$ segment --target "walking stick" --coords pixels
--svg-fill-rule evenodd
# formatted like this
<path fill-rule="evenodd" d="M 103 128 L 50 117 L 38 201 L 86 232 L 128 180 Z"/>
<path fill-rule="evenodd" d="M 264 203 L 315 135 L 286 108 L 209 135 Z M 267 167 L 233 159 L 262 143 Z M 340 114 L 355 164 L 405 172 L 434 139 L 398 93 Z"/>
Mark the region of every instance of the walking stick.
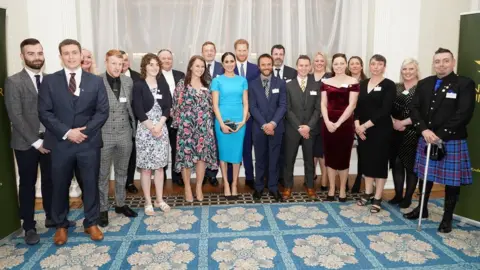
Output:
<path fill-rule="evenodd" d="M 423 213 L 424 205 L 425 194 L 426 184 L 428 180 L 427 176 L 428 174 L 429 163 L 431 148 L 431 143 L 428 143 L 426 157 L 426 161 L 424 173 L 424 178 L 422 190 L 420 206 L 420 214 L 418 222 L 417 231 L 421 231 L 421 225 Z"/>

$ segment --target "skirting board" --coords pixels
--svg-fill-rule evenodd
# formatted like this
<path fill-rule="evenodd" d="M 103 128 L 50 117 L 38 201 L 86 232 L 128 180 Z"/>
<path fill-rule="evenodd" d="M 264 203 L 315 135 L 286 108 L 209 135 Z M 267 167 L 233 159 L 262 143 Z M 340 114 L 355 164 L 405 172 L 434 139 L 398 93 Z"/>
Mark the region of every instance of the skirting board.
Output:
<path fill-rule="evenodd" d="M 461 223 L 465 223 L 473 226 L 480 227 L 480 221 L 473 220 L 465 217 L 454 214 L 453 216 L 455 220 L 457 220 L 461 222 Z"/>

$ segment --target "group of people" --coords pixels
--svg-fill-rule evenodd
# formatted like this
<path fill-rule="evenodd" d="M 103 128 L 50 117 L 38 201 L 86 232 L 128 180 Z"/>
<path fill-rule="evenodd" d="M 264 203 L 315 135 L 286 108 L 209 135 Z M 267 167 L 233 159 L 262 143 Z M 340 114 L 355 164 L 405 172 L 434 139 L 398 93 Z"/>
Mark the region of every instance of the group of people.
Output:
<path fill-rule="evenodd" d="M 34 188 L 40 163 L 43 200 L 47 227 L 57 227 L 53 243 L 63 246 L 68 240 L 68 227 L 74 225 L 67 218 L 69 208 L 68 189 L 74 174 L 82 187 L 85 217 L 83 226 L 93 240 L 103 240 L 103 233 L 97 226 L 108 226 L 108 197 L 110 169 L 113 161 L 115 174 L 115 212 L 136 218 L 137 213 L 125 204 L 126 191 L 137 192 L 127 180 L 134 169 L 140 169 L 142 189 L 145 197 L 145 215 L 155 215 L 154 207 L 166 212 L 171 208 L 162 198 L 166 167 L 171 154 L 172 181 L 184 187 L 186 201 L 203 200 L 202 186 L 205 180 L 218 187 L 217 173 L 220 167 L 225 197 L 230 200 L 236 200 L 240 166 L 245 166 L 246 184 L 252 188 L 254 200 L 260 200 L 265 188 L 279 203 L 292 197 L 294 166 L 299 146 L 302 146 L 306 192 L 309 197 L 316 198 L 315 181 L 315 168 L 319 163 L 322 171 L 321 190 L 328 191 L 327 201 L 335 201 L 337 173 L 340 180 L 338 200 L 345 203 L 351 151 L 356 136 L 358 142 L 359 174 L 351 190 L 358 193 L 361 179 L 365 178 L 365 192 L 356 203 L 361 206 L 370 205 L 371 214 L 381 211 L 382 195 L 389 168 L 393 170 L 396 195 L 390 202 L 405 208 L 409 206 L 419 178 L 423 179 L 427 143 L 443 150 L 444 155 L 432 159 L 425 192 L 427 201 L 434 182 L 446 185 L 445 213 L 439 231 L 451 232 L 453 211 L 461 186 L 471 184 L 472 180 L 466 138 L 466 126 L 474 113 L 475 93 L 473 80 L 454 74 L 455 59 L 450 51 L 442 48 L 435 52 L 433 64 L 437 75 L 420 80 L 418 64 L 413 58 L 405 60 L 401 68 L 401 82 L 397 84 L 383 76 L 387 61 L 383 55 L 373 55 L 368 63 L 371 77 L 365 77 L 362 58 L 355 56 L 349 59 L 342 53 L 333 54 L 329 73 L 326 55 L 319 52 L 311 59 L 306 54 L 297 57 L 295 69 L 284 64 L 285 48 L 281 45 L 272 46 L 270 54 L 260 54 L 256 64 L 248 62 L 249 42 L 241 38 L 234 43 L 234 53 L 226 52 L 221 57 L 221 63 L 215 61 L 216 48 L 214 43 L 207 41 L 201 46 L 202 55 L 191 56 L 185 73 L 172 69 L 173 53 L 166 49 L 142 56 L 139 73 L 130 69 L 128 55 L 114 48 L 105 54 L 106 72 L 96 75 L 94 59 L 76 40 L 66 39 L 58 47 L 64 69 L 49 75 L 41 73 L 44 63 L 43 48 L 37 39 L 25 39 L 20 46 L 24 69 L 8 78 L 5 87 L 6 106 L 12 125 L 12 147 L 15 151 L 20 177 L 20 209 L 26 244 L 38 244 L 34 215 Z M 411 219 L 419 218 L 420 212 L 418 207 L 404 217 Z M 195 195 L 192 190 L 190 180 L 193 169 L 196 174 Z M 150 195 L 152 174 L 155 184 L 155 202 Z M 252 160 L 252 148 L 255 153 L 255 172 Z M 425 205 L 422 218 L 429 216 Z M 405 178 L 408 190 L 402 194 Z M 280 193 L 279 183 L 285 188 Z"/>

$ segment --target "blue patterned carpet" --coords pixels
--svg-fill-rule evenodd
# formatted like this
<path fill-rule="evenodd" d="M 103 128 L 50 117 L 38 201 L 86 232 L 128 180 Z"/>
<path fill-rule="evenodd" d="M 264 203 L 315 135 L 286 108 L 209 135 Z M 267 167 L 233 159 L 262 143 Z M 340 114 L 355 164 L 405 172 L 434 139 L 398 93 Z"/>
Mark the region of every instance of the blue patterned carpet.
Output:
<path fill-rule="evenodd" d="M 345 204 L 337 203 L 270 204 L 219 206 L 185 207 L 173 209 L 167 214 L 159 213 L 152 217 L 145 216 L 143 210 L 139 210 L 139 218 L 131 219 L 110 212 L 110 226 L 104 229 L 105 241 L 94 243 L 82 231 L 82 210 L 71 211 L 70 219 L 77 221 L 77 228 L 70 228 L 68 243 L 59 249 L 51 242 L 54 231 L 43 229 L 43 221 L 36 225 L 42 237 L 40 244 L 30 247 L 24 244 L 22 236 L 9 240 L 7 244 L 0 247 L 0 269 L 190 269 L 429 269 L 480 269 L 480 228 L 456 224 L 454 231 L 446 236 L 436 232 L 442 213 L 441 201 L 430 202 L 430 219 L 424 223 L 423 232 L 417 232 L 415 223 L 403 219 L 399 209 L 384 203 L 385 210 L 375 215 L 370 215 L 367 207 L 359 207 L 352 201 Z M 37 220 L 43 220 L 44 216 L 39 211 Z"/>

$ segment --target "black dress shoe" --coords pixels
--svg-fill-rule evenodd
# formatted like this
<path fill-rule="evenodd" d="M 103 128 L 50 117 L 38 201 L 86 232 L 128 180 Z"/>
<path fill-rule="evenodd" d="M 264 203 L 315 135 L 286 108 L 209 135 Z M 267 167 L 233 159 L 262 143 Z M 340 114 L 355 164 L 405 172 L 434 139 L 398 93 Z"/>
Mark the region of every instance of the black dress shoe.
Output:
<path fill-rule="evenodd" d="M 443 233 L 450 233 L 452 230 L 452 220 L 450 220 L 442 219 L 442 221 L 440 225 L 439 224 L 438 232 Z"/>
<path fill-rule="evenodd" d="M 209 177 L 208 180 L 211 185 L 215 187 L 216 187 L 220 184 L 219 183 L 216 177 Z"/>
<path fill-rule="evenodd" d="M 254 190 L 255 190 L 255 184 L 254 180 L 246 180 L 245 183 L 247 186 Z"/>
<path fill-rule="evenodd" d="M 40 242 L 40 237 L 37 233 L 35 229 L 31 229 L 27 231 L 25 231 L 25 233 L 24 240 L 27 245 L 34 245 Z"/>
<path fill-rule="evenodd" d="M 403 200 L 403 198 L 401 197 L 397 197 L 395 196 L 394 198 L 388 201 L 389 204 L 396 205 L 402 202 Z"/>
<path fill-rule="evenodd" d="M 121 207 L 115 207 L 115 212 L 118 214 L 122 214 L 126 216 L 127 217 L 136 217 L 139 215 L 134 211 L 129 207 L 130 206 L 125 205 Z"/>
<path fill-rule="evenodd" d="M 320 191 L 324 192 L 329 190 L 329 187 L 327 186 L 321 186 L 320 189 Z"/>
<path fill-rule="evenodd" d="M 108 217 L 108 211 L 102 211 L 104 212 L 100 212 L 98 223 L 98 224 L 100 227 L 104 227 L 108 226 L 109 222 Z"/>
<path fill-rule="evenodd" d="M 409 208 L 412 202 L 410 201 L 412 200 L 403 199 L 402 202 L 399 203 L 399 207 L 403 209 L 408 208 Z"/>
<path fill-rule="evenodd" d="M 202 183 L 202 186 L 206 184 L 207 182 L 208 180 L 209 182 L 209 177 L 205 175 Z"/>
<path fill-rule="evenodd" d="M 53 222 L 54 221 L 50 219 L 46 219 L 45 222 L 45 227 L 48 228 L 55 228 L 56 226 L 57 225 Z M 69 227 L 74 227 L 76 226 L 76 222 L 72 221 L 68 221 L 69 223 Z"/>
<path fill-rule="evenodd" d="M 138 192 L 138 190 L 134 184 L 130 184 L 126 186 L 126 189 L 128 193 L 137 194 Z"/>
<path fill-rule="evenodd" d="M 258 201 L 261 200 L 262 194 L 263 196 L 262 192 L 256 191 L 253 193 L 253 196 L 254 200 Z"/>
<path fill-rule="evenodd" d="M 404 218 L 412 220 L 418 219 L 420 216 L 420 208 L 418 205 L 415 209 L 410 212 L 403 215 Z M 422 214 L 422 219 L 425 219 L 429 217 L 428 209 L 425 208 Z"/>
<path fill-rule="evenodd" d="M 274 192 L 269 192 L 270 196 L 271 196 L 278 202 L 284 202 L 282 194 L 278 191 Z"/>

